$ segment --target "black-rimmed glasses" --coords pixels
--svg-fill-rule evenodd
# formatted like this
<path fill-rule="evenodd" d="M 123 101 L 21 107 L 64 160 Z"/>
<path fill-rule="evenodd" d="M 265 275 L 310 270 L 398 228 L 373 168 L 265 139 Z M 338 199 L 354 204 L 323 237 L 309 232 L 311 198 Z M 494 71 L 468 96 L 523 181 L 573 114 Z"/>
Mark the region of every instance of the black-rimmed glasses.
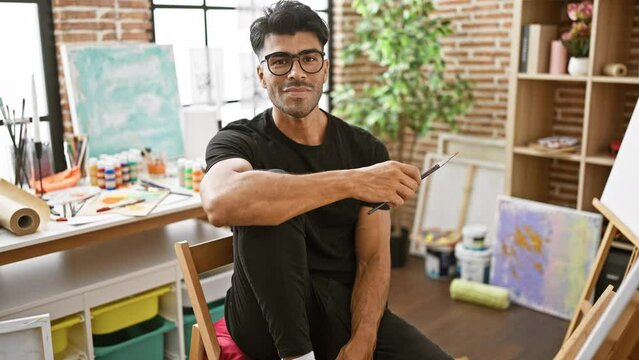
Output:
<path fill-rule="evenodd" d="M 275 52 L 267 55 L 259 64 L 266 62 L 269 70 L 274 76 L 283 76 L 290 72 L 293 66 L 293 61 L 297 58 L 301 68 L 307 73 L 312 74 L 319 72 L 323 66 L 325 53 L 315 49 L 311 49 L 307 50 L 304 50 L 296 54 L 285 52 Z"/>

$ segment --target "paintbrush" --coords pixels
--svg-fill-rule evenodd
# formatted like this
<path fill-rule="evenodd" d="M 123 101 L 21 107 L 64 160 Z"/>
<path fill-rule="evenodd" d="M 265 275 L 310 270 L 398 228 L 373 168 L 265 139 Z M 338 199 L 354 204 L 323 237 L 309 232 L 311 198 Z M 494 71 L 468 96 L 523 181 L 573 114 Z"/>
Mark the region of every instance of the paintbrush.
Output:
<path fill-rule="evenodd" d="M 458 152 L 457 152 L 448 158 L 439 162 L 425 172 L 421 175 L 421 180 L 425 179 L 427 177 L 442 167 L 449 161 L 453 158 L 458 155 Z M 389 206 L 387 202 L 384 202 L 369 210 L 367 214 L 370 215 L 385 206 Z"/>
<path fill-rule="evenodd" d="M 104 212 L 107 211 L 128 206 L 137 204 L 145 201 L 145 199 L 143 198 L 138 198 L 128 202 L 113 206 L 108 207 L 103 207 L 96 210 L 96 213 Z"/>

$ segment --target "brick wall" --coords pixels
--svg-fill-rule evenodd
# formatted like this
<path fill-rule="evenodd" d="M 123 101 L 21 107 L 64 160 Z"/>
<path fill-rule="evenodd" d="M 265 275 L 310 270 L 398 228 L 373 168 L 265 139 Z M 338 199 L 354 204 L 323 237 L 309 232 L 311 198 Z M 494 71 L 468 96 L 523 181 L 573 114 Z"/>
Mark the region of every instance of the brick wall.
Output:
<path fill-rule="evenodd" d="M 53 8 L 55 41 L 56 41 L 62 113 L 65 132 L 71 132 L 72 128 L 60 53 L 60 45 L 68 43 L 81 42 L 100 42 L 113 41 L 136 42 L 148 42 L 152 39 L 151 28 L 150 0 L 52 0 Z"/>

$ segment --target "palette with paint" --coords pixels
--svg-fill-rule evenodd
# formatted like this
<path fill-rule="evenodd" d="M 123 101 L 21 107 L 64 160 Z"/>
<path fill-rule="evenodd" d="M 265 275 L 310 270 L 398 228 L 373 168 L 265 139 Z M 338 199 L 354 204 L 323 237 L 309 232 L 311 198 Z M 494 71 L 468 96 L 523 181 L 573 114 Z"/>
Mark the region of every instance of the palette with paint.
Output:
<path fill-rule="evenodd" d="M 77 216 L 89 216 L 99 214 L 120 214 L 130 216 L 147 216 L 169 193 L 169 191 L 150 191 L 127 189 L 119 189 L 112 191 L 104 191 L 97 196 L 94 200 L 83 207 Z M 137 199 L 144 199 L 144 201 L 131 205 L 123 207 L 116 207 L 119 205 L 125 204 Z M 114 208 L 105 212 L 98 212 L 98 209 L 102 209 L 106 207 Z"/>

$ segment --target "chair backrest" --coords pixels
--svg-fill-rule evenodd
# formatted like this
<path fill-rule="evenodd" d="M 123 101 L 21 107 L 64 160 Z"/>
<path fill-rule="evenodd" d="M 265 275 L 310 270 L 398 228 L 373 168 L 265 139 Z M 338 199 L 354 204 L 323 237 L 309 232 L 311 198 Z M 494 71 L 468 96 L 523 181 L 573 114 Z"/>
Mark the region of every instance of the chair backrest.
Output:
<path fill-rule="evenodd" d="M 196 331 L 192 333 L 191 352 L 195 355 L 200 353 L 198 342 L 201 338 L 208 360 L 218 360 L 220 356 L 220 348 L 206 301 L 198 275 L 232 263 L 233 257 L 232 236 L 222 237 L 194 245 L 190 245 L 185 240 L 175 244 L 175 249 L 193 309 L 197 324 Z M 193 359 L 198 360 L 198 357 L 189 357 Z"/>

